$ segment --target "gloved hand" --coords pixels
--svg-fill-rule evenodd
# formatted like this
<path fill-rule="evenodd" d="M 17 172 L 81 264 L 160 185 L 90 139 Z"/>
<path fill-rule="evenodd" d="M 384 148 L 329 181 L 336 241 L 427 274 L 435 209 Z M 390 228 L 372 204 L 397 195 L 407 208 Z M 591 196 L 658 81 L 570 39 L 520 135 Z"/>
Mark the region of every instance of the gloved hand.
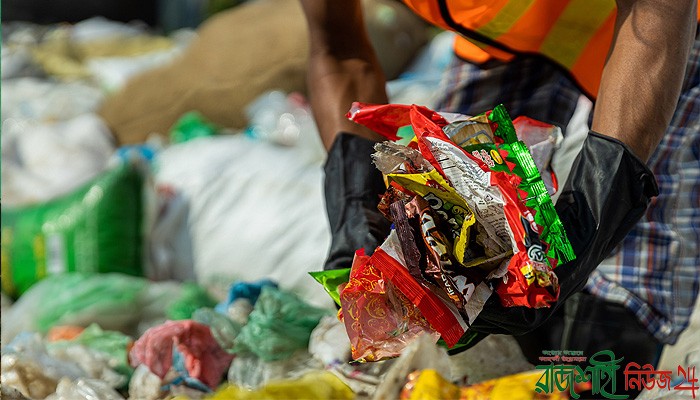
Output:
<path fill-rule="evenodd" d="M 356 249 L 364 248 L 366 254 L 370 255 L 385 239 L 389 233 L 391 224 L 377 209 L 377 205 L 386 188 L 381 172 L 373 164 L 371 158 L 376 142 L 348 133 L 339 133 L 330 149 L 324 169 L 325 173 L 324 187 L 327 213 L 332 235 L 331 247 L 323 269 L 347 268 L 351 265 Z"/>
<path fill-rule="evenodd" d="M 559 300 L 550 308 L 502 307 L 495 294 L 491 296 L 466 336 L 472 346 L 475 334 L 480 338 L 490 333 L 519 335 L 532 330 L 544 322 L 569 297 L 583 288 L 590 274 L 625 236 L 645 211 L 652 197 L 659 193 L 652 172 L 623 143 L 594 132 L 590 132 L 575 162 L 557 203 L 556 208 L 577 257 L 574 261 L 560 265 L 554 271 L 558 277 L 560 288 Z M 376 208 L 379 197 L 386 189 L 381 174 L 370 162 L 375 142 L 350 134 L 339 134 L 330 151 L 325 169 L 326 203 L 332 234 L 332 243 L 325 269 L 344 268 L 350 265 L 356 249 L 363 248 L 369 255 L 389 234 L 390 224 Z"/>
<path fill-rule="evenodd" d="M 615 139 L 591 131 L 574 163 L 570 174 L 555 207 L 563 223 L 577 258 L 573 262 L 559 265 L 554 271 L 559 278 L 560 292 L 558 301 L 551 308 L 502 307 L 494 294 L 490 297 L 481 313 L 472 326 L 473 331 L 517 335 L 528 332 L 543 323 L 569 297 L 583 288 L 589 276 L 598 265 L 627 234 L 644 213 L 652 197 L 658 195 L 658 188 L 652 173 L 641 160 L 634 155 L 625 144 Z"/>

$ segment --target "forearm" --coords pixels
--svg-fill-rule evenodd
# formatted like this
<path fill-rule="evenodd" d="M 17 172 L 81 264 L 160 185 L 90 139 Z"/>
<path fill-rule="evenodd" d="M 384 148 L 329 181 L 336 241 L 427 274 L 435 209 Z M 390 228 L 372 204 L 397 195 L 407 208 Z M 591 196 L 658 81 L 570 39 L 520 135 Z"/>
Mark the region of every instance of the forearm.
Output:
<path fill-rule="evenodd" d="M 371 103 L 386 103 L 385 79 L 365 30 L 360 1 L 314 0 L 301 0 L 308 21 L 310 44 L 309 66 L 307 78 L 310 100 L 315 119 L 322 139 L 327 149 L 331 146 L 336 134 L 341 131 L 350 132 L 371 139 L 380 139 L 378 135 L 365 128 L 351 122 L 345 117 L 353 101 L 359 101 Z"/>
<path fill-rule="evenodd" d="M 618 14 L 616 24 L 616 35 L 603 73 L 592 125 L 594 131 L 616 138 L 629 145 L 633 152 L 643 160 L 647 160 L 660 141 L 672 117 L 681 88 L 686 63 L 696 30 L 697 0 L 618 0 Z"/>

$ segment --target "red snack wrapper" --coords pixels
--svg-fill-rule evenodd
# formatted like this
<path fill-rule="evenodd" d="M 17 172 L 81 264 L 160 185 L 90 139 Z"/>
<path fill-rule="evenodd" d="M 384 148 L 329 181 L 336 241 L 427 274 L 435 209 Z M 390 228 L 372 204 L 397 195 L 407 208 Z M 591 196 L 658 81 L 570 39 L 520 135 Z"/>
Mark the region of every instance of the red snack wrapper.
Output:
<path fill-rule="evenodd" d="M 352 356 L 356 361 L 375 361 L 398 356 L 408 343 L 424 333 L 429 333 L 437 342 L 439 335 L 421 313 L 418 308 L 391 283 L 375 265 L 377 252 L 371 257 L 365 256 L 363 251 L 358 251 L 355 256 L 348 283 L 342 287 L 340 294 L 343 321 L 350 340 Z"/>
<path fill-rule="evenodd" d="M 463 318 L 453 303 L 448 299 L 443 299 L 438 294 L 442 290 L 423 279 L 416 279 L 409 273 L 397 232 L 393 230 L 382 245 L 375 252 L 372 256 L 373 263 L 382 273 L 388 279 L 416 306 L 449 347 L 454 346 L 464 334 L 468 327 Z"/>

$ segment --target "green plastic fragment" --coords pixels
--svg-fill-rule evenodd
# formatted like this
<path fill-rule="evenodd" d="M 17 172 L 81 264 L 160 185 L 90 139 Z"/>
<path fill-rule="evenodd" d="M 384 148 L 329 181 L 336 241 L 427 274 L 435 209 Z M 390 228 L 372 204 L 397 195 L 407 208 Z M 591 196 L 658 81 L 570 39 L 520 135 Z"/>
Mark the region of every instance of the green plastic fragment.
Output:
<path fill-rule="evenodd" d="M 340 306 L 340 293 L 338 289 L 340 285 L 349 281 L 349 279 L 351 268 L 344 268 L 346 269 L 325 270 L 327 271 L 309 272 L 309 273 L 316 281 L 322 284 L 327 293 L 331 296 L 338 306 Z"/>
<path fill-rule="evenodd" d="M 166 310 L 166 316 L 171 320 L 181 320 L 190 319 L 195 311 L 201 308 L 213 308 L 217 303 L 204 288 L 194 283 L 189 282 L 182 285 L 182 293 L 180 297 L 168 306 Z"/>
<path fill-rule="evenodd" d="M 196 138 L 213 136 L 217 134 L 219 130 L 215 125 L 206 119 L 203 115 L 196 111 L 191 111 L 181 116 L 180 118 L 171 129 L 170 134 L 170 143 L 182 143 Z"/>

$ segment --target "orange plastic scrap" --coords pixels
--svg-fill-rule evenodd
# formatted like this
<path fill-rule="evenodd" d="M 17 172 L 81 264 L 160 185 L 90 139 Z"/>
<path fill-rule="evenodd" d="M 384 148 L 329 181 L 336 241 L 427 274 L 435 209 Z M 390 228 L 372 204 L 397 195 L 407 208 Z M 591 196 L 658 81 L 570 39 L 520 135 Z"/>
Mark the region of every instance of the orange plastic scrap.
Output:
<path fill-rule="evenodd" d="M 78 337 L 85 329 L 85 328 L 81 326 L 67 325 L 59 325 L 51 328 L 46 336 L 46 342 L 65 341 L 72 340 Z"/>

